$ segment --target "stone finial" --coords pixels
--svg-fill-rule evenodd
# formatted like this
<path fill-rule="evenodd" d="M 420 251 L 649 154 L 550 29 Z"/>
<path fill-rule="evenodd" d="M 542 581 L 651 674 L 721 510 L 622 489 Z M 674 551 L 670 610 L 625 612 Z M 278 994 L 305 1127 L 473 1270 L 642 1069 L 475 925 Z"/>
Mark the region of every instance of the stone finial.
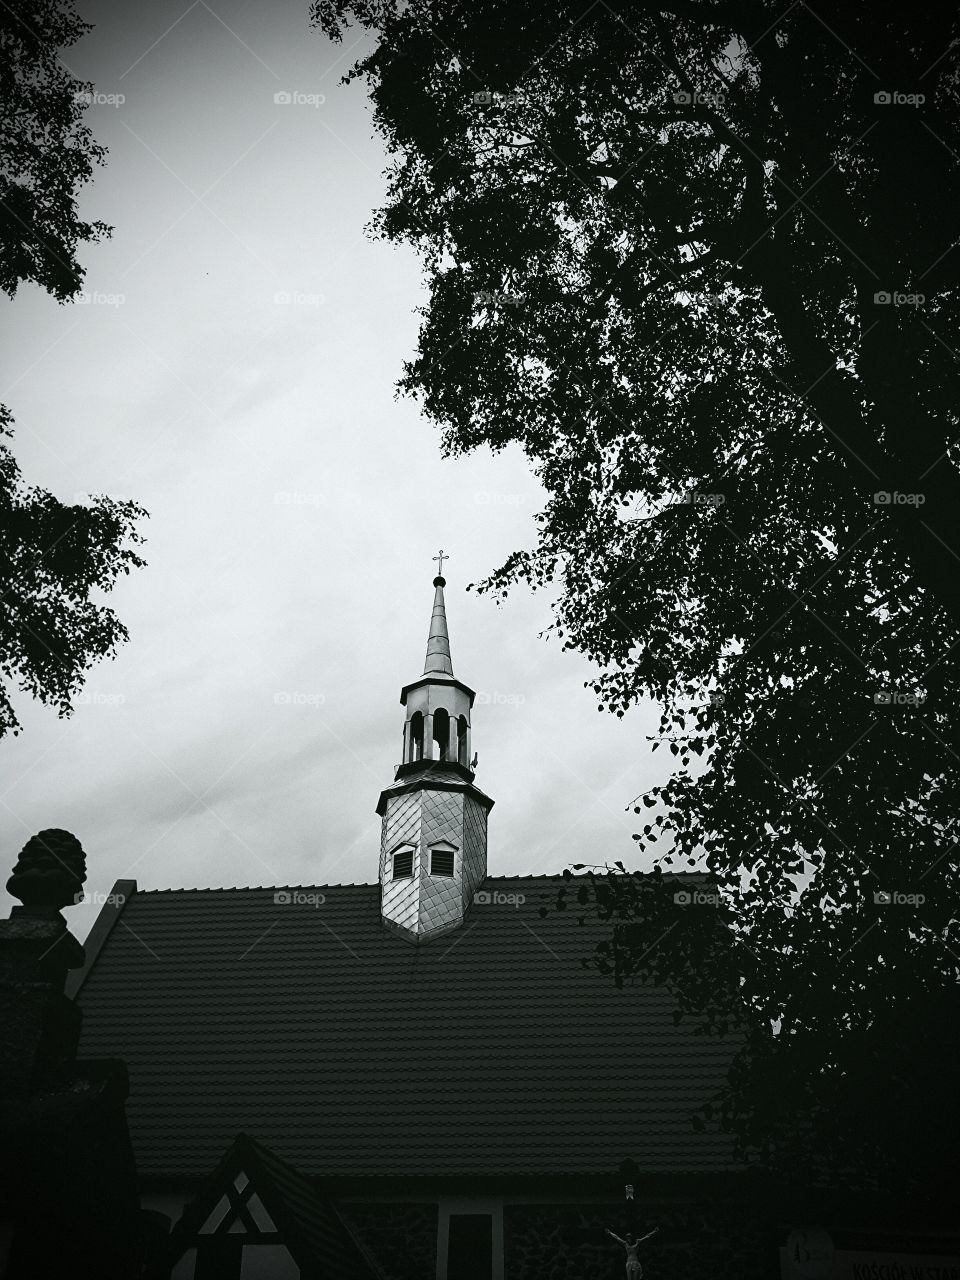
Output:
<path fill-rule="evenodd" d="M 75 903 L 83 888 L 86 872 L 84 851 L 78 839 L 69 832 L 59 829 L 48 829 L 35 834 L 21 850 L 13 872 L 7 883 L 8 892 L 23 903 L 23 911 L 42 916 L 59 914 L 61 908 Z"/>

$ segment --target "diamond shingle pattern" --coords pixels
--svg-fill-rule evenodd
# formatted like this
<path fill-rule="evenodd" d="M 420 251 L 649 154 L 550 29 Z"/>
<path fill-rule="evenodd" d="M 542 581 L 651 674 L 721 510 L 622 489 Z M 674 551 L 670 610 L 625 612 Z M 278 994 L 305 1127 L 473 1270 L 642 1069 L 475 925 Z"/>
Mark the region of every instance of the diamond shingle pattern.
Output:
<path fill-rule="evenodd" d="M 538 906 L 554 901 L 559 878 L 525 877 L 485 880 L 493 901 L 470 906 L 464 924 L 453 933 L 416 947 L 381 924 L 379 885 L 304 887 L 277 904 L 273 889 L 181 890 L 135 893 L 129 898 L 77 996 L 84 1013 L 81 1054 L 125 1059 L 130 1073 L 129 1121 L 141 1174 L 180 1176 L 207 1173 L 240 1130 L 251 1132 L 308 1176 L 608 1173 L 628 1154 L 647 1172 L 717 1171 L 734 1166 L 727 1139 L 693 1132 L 687 1115 L 720 1084 L 732 1047 L 672 1025 L 672 998 L 658 989 L 624 988 L 580 964 L 609 926 L 579 927 L 571 911 L 539 919 Z M 508 895 L 524 895 L 522 907 L 503 904 Z"/>

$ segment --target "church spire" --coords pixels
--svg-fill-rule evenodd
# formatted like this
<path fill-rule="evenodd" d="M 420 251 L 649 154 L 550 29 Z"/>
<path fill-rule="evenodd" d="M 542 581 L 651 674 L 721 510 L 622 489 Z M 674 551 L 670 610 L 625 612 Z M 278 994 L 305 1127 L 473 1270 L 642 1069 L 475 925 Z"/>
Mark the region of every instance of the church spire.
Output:
<path fill-rule="evenodd" d="M 443 591 L 446 582 L 440 572 L 434 579 L 435 595 L 423 676 L 402 688 L 400 700 L 405 709 L 401 763 L 397 766 L 393 784 L 382 792 L 376 809 L 382 820 L 380 872 L 382 920 L 410 940 L 420 941 L 460 926 L 476 891 L 486 875 L 487 815 L 494 802 L 475 786 L 471 757 L 471 713 L 476 693 L 453 675 Z M 437 557 L 441 570 L 446 555 L 441 551 Z"/>
<path fill-rule="evenodd" d="M 449 558 L 442 551 L 433 559 L 439 561 L 441 571 L 434 579 L 435 594 L 427 646 L 424 676 L 434 675 L 453 676 L 453 672 L 443 592 L 446 582 L 442 574 L 443 559 Z"/>

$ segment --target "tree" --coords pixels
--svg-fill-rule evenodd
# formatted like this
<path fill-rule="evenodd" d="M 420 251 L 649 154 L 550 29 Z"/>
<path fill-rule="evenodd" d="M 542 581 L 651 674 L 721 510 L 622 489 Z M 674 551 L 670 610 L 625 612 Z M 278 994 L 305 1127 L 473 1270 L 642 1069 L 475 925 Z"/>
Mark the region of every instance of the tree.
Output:
<path fill-rule="evenodd" d="M 13 683 L 68 716 L 86 669 L 129 637 L 112 611 L 91 599 L 93 589 L 109 590 L 118 576 L 144 563 L 128 544 L 142 543 L 134 523 L 147 513 L 137 503 L 98 496 L 89 504 L 64 505 L 46 490 L 25 487 L 9 445 L 0 440 L 0 585 L 3 610 L 0 626 L 0 735 L 20 728 L 9 694 Z M 98 240 L 110 230 L 101 222 L 86 223 L 78 216 L 77 191 L 105 155 L 82 120 L 92 87 L 74 77 L 59 59 L 59 49 L 72 44 L 90 28 L 76 17 L 71 3 L 42 0 L 25 13 L 6 6 L 0 12 L 0 287 L 12 298 L 23 281 L 38 284 L 61 302 L 77 295 L 85 274 L 76 257 L 80 244 Z M 12 435 L 12 414 L 0 405 L 0 437 Z"/>
<path fill-rule="evenodd" d="M 876 1060 L 892 1026 L 954 1007 L 960 939 L 956 916 L 960 587 L 960 477 L 956 465 L 958 252 L 953 212 L 960 190 L 956 19 L 945 11 L 883 3 L 820 16 L 810 7 L 730 0 L 593 5 L 319 0 L 313 18 L 334 39 L 353 21 L 375 35 L 375 47 L 349 74 L 367 78 L 378 124 L 395 159 L 375 230 L 420 249 L 431 288 L 417 351 L 400 384 L 442 428 L 446 453 L 520 443 L 548 492 L 535 550 L 518 550 L 480 589 L 561 581 L 555 633 L 600 665 L 599 706 L 621 715 L 642 696 L 657 699 L 675 772 L 636 801 L 648 819 L 635 837 L 659 865 L 703 867 L 718 894 L 717 917 L 738 940 L 734 1002 L 730 965 L 703 965 L 704 925 L 666 900 L 650 916 L 631 875 L 603 881 L 609 918 L 642 926 L 636 947 L 619 942 L 613 971 L 673 983 L 682 1010 L 715 1031 L 738 1019 L 749 1035 L 720 1112 L 749 1149 L 783 1165 L 801 1157 L 823 1177 L 915 1176 L 924 1170 L 878 1165 L 877 1149 L 897 1144 L 852 1107 L 844 1126 L 824 1119 L 841 1100 L 876 1089 Z M 894 1045 L 901 1101 L 935 1079 Z"/>
<path fill-rule="evenodd" d="M 95 142 L 83 119 L 92 86 L 74 77 L 61 60 L 58 51 L 77 42 L 91 27 L 78 18 L 71 3 L 60 0 L 42 0 L 31 5 L 28 13 L 5 5 L 0 11 L 0 287 L 12 298 L 21 282 L 30 281 L 40 285 L 62 302 L 76 295 L 84 275 L 76 257 L 79 244 L 98 241 L 110 232 L 104 222 L 87 223 L 78 217 L 77 190 L 92 177 L 93 166 L 103 162 L 105 150 Z"/>

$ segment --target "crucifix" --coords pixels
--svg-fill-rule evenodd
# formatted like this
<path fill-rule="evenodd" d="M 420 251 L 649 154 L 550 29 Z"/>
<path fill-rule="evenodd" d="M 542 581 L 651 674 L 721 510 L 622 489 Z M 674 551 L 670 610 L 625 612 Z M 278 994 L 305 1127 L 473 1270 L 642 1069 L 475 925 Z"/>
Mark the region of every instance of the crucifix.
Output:
<path fill-rule="evenodd" d="M 442 576 L 443 564 L 443 560 L 450 558 L 449 555 L 445 555 L 441 548 L 438 556 L 433 557 L 432 559 L 439 562 L 438 576 Z"/>
<path fill-rule="evenodd" d="M 638 1254 L 638 1246 L 658 1232 L 656 1227 L 642 1237 L 631 1236 L 624 1240 L 607 1227 L 606 1233 L 626 1250 L 626 1272 L 627 1280 L 642 1280 L 642 1269 Z"/>

